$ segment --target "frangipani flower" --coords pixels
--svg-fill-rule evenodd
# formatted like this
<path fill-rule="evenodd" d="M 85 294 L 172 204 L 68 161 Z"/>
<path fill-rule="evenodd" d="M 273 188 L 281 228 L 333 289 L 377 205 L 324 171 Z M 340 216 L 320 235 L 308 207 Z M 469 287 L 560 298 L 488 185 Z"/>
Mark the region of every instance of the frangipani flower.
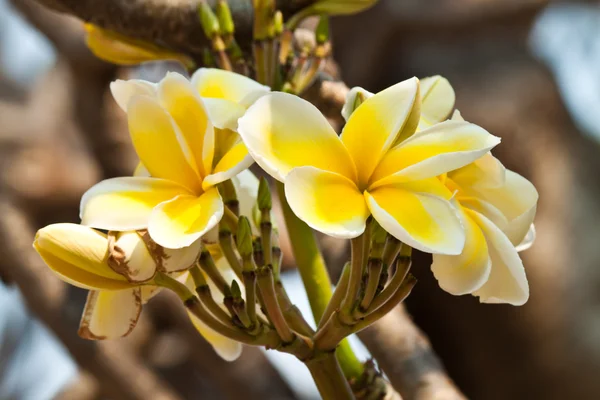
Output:
<path fill-rule="evenodd" d="M 172 250 L 155 247 L 152 252 L 140 232 L 119 232 L 111 239 L 105 234 L 79 224 L 61 223 L 48 226 L 39 230 L 34 241 L 34 246 L 45 262 L 62 280 L 75 286 L 90 290 L 79 330 L 80 336 L 90 339 L 107 339 L 125 336 L 131 332 L 139 317 L 143 303 L 152 293 L 151 287 L 142 285 L 151 285 L 156 271 L 171 273 L 185 270 L 194 263 L 200 251 L 200 240 L 185 249 Z"/>
<path fill-rule="evenodd" d="M 223 202 L 215 185 L 233 177 L 254 163 L 242 142 L 233 141 L 225 148 L 219 144 L 221 139 L 215 137 L 215 129 L 197 89 L 184 76 L 171 72 L 157 85 L 138 80 L 113 82 L 111 88 L 117 103 L 126 110 L 132 142 L 142 164 L 149 176 L 122 177 L 105 180 L 96 185 L 83 195 L 81 206 L 82 224 L 101 229 L 120 231 L 147 229 L 152 239 L 163 247 L 175 249 L 190 245 L 216 225 L 222 217 L 224 210 Z M 223 79 L 221 75 L 207 72 L 203 76 L 200 72 L 194 83 L 202 91 L 209 92 L 216 96 L 220 87 L 222 99 L 211 106 L 225 121 L 229 110 L 236 119 L 242 106 L 234 102 L 257 97 L 263 87 L 248 79 L 235 74 L 236 78 Z"/>
<path fill-rule="evenodd" d="M 381 226 L 401 241 L 423 251 L 447 254 L 460 254 L 464 245 L 465 235 L 459 220 L 449 203 L 452 193 L 435 177 L 468 164 L 479 158 L 499 143 L 499 139 L 476 125 L 461 121 L 446 121 L 414 134 L 419 123 L 421 104 L 418 79 L 413 78 L 393 86 L 369 98 L 353 111 L 339 138 L 335 132 L 316 108 L 300 98 L 284 93 L 271 93 L 260 98 L 239 121 L 238 131 L 258 164 L 275 178 L 285 183 L 285 193 L 292 210 L 312 228 L 333 236 L 345 238 L 357 237 L 364 232 L 367 218 L 371 213 Z"/>
<path fill-rule="evenodd" d="M 463 252 L 458 256 L 438 255 L 433 256 L 432 270 L 442 288 L 452 294 L 459 295 L 470 293 L 480 297 L 480 301 L 486 303 L 508 303 L 514 305 L 522 305 L 528 300 L 529 294 L 528 284 L 522 262 L 517 252 L 530 247 L 535 236 L 533 221 L 536 211 L 538 196 L 536 189 L 528 180 L 504 167 L 491 153 L 485 156 L 471 164 L 451 172 L 440 178 L 450 190 L 456 193 L 456 201 L 466 232 L 466 243 Z M 453 118 L 463 120 L 457 112 Z"/>

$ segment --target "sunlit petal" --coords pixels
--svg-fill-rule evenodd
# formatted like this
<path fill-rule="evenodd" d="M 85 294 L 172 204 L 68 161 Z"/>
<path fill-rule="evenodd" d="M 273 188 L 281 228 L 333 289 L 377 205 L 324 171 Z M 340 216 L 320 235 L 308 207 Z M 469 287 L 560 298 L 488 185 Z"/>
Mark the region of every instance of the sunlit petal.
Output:
<path fill-rule="evenodd" d="M 358 97 L 361 101 L 358 101 L 358 105 L 363 101 L 373 96 L 374 94 L 361 87 L 353 87 L 348 93 L 343 107 L 341 113 L 344 118 L 347 122 L 356 107 Z"/>
<path fill-rule="evenodd" d="M 245 76 L 232 72 L 219 69 L 205 68 L 199 68 L 193 75 L 191 81 L 201 97 L 224 99 L 240 105 L 246 108 L 248 107 L 261 96 L 271 91 L 270 88 L 259 83 Z"/>
<path fill-rule="evenodd" d="M 109 259 L 108 265 L 116 272 L 126 277 L 131 282 L 144 282 L 150 280 L 155 275 L 157 264 L 143 240 L 141 236 L 135 231 L 121 232 L 117 235 L 115 244 L 118 255 Z"/>
<path fill-rule="evenodd" d="M 62 223 L 46 226 L 38 231 L 33 245 L 47 265 L 62 279 L 76 286 L 88 289 L 107 289 L 111 290 L 122 289 L 131 287 L 126 278 L 113 271 L 106 263 L 108 247 L 108 240 L 104 234 L 87 227 L 75 224 Z"/>
<path fill-rule="evenodd" d="M 254 163 L 254 159 L 250 155 L 246 147 L 243 142 L 238 142 L 222 157 L 213 170 L 213 173 L 205 178 L 203 182 L 203 187 L 205 190 L 212 186 L 230 179 L 249 167 Z"/>
<path fill-rule="evenodd" d="M 459 214 L 465 230 L 466 239 L 464 249 L 460 255 L 446 255 L 434 254 L 431 269 L 441 288 L 454 295 L 459 295 L 468 294 L 480 288 L 487 280 L 490 274 L 491 268 L 491 262 L 488 253 L 488 247 L 484 236 L 479 227 L 470 217 L 468 211 L 461 210 L 459 205 Z"/>
<path fill-rule="evenodd" d="M 523 239 L 519 244 L 515 246 L 517 251 L 517 252 L 521 252 L 531 248 L 536 238 L 536 230 L 534 224 L 531 224 L 529 229 L 527 233 Z"/>
<path fill-rule="evenodd" d="M 480 301 L 486 303 L 506 303 L 514 305 L 522 305 L 527 302 L 529 295 L 529 288 L 522 262 L 514 246 L 506 235 L 494 224 L 481 214 L 473 212 L 472 217 L 482 230 L 487 240 L 489 252 L 492 263 L 492 269 L 488 281 L 478 290 L 473 294 L 480 297 Z"/>
<path fill-rule="evenodd" d="M 139 287 L 130 289 L 113 291 L 90 291 L 88 295 L 78 333 L 82 338 L 95 340 L 112 339 L 127 336 L 133 329 L 138 321 L 142 306 L 141 296 Z"/>
<path fill-rule="evenodd" d="M 242 349 L 242 344 L 226 337 L 214 331 L 207 326 L 199 319 L 189 312 L 188 313 L 194 326 L 198 331 L 212 346 L 217 354 L 226 361 L 234 361 L 241 355 Z"/>
<path fill-rule="evenodd" d="M 312 167 L 300 167 L 292 170 L 288 175 L 285 182 L 285 195 L 293 212 L 302 220 L 315 229 L 331 236 L 342 238 L 355 238 L 365 231 L 365 222 L 369 214 L 364 198 L 354 183 L 347 178 L 336 173 L 325 171 Z"/>
<path fill-rule="evenodd" d="M 216 188 L 212 188 L 198 197 L 187 195 L 180 196 L 160 204 L 152 211 L 149 222 L 148 231 L 152 239 L 158 244 L 166 248 L 175 249 L 189 246 L 216 225 L 222 217 L 224 210 L 223 202 Z"/>
<path fill-rule="evenodd" d="M 259 179 L 249 170 L 245 170 L 232 179 L 232 181 L 235 187 L 239 203 L 240 215 L 244 215 L 249 217 L 253 215 L 253 211 L 257 197 L 259 185 Z"/>
<path fill-rule="evenodd" d="M 202 101 L 188 80 L 180 74 L 171 72 L 158 84 L 158 95 L 162 106 L 166 109 L 177 125 L 190 151 L 189 159 L 196 164 L 196 168 L 203 177 L 209 174 L 212 166 L 214 150 L 214 130 Z"/>
<path fill-rule="evenodd" d="M 187 143 L 174 120 L 158 102 L 158 100 L 145 96 L 137 96 L 132 99 L 128 106 L 128 117 L 129 129 L 133 145 L 141 161 L 153 177 L 167 179 L 181 184 L 192 190 L 200 190 L 200 180 L 194 166 L 194 161 Z"/>
<path fill-rule="evenodd" d="M 237 122 L 239 118 L 243 116 L 246 110 L 246 107 L 229 100 L 217 98 L 210 98 L 204 97 L 203 101 L 207 110 L 210 120 L 215 127 L 221 129 L 228 129 L 236 131 L 238 126 Z"/>
<path fill-rule="evenodd" d="M 373 216 L 382 227 L 399 240 L 419 250 L 426 252 L 453 255 L 457 255 L 462 252 L 465 242 L 465 233 L 455 209 L 451 205 L 449 201 L 452 194 L 441 183 L 438 179 L 433 178 L 426 180 L 380 187 L 370 192 L 365 192 L 368 206 Z"/>
<path fill-rule="evenodd" d="M 290 170 L 296 167 L 311 166 L 321 169 L 338 173 L 354 180 L 356 175 L 355 168 L 348 152 L 329 123 L 316 107 L 299 97 L 284 93 L 271 93 L 260 98 L 239 121 L 238 131 L 252 156 L 261 167 L 276 179 L 283 181 Z"/>
<path fill-rule="evenodd" d="M 104 180 L 91 188 L 84 194 L 81 201 L 80 214 L 82 224 L 101 229 L 121 231 L 144 229 L 148 226 L 148 221 L 151 211 L 156 205 L 182 194 L 191 194 L 187 189 L 173 182 L 161 179 L 140 177 L 122 177 Z"/>
<path fill-rule="evenodd" d="M 505 184 L 505 180 L 506 170 L 502 163 L 489 152 L 472 163 L 449 173 L 448 175 L 461 186 L 468 187 L 499 187 Z"/>
<path fill-rule="evenodd" d="M 441 76 L 434 76 L 421 79 L 420 83 L 422 100 L 421 111 L 421 119 L 419 125 L 419 129 L 424 129 L 436 123 L 443 121 L 449 117 L 454 107 L 455 99 L 455 92 L 447 79 Z"/>
<path fill-rule="evenodd" d="M 384 154 L 398 140 L 402 140 L 411 135 L 415 130 L 419 120 L 420 100 L 418 79 L 413 78 L 397 84 L 369 98 L 358 107 L 351 115 L 341 134 L 341 139 L 348 150 L 356 165 L 359 181 L 362 185 L 367 182 Z"/>
<path fill-rule="evenodd" d="M 128 80 L 117 80 L 110 83 L 110 90 L 117 104 L 123 111 L 127 111 L 128 105 L 132 98 L 139 95 L 143 95 L 151 97 L 155 97 L 156 93 L 156 84 L 143 80 L 132 79 Z"/>
<path fill-rule="evenodd" d="M 174 272 L 186 270 L 193 266 L 199 255 L 202 248 L 202 240 L 197 240 L 189 246 L 178 249 L 164 249 L 164 253 L 165 257 L 160 268 L 165 272 Z"/>
<path fill-rule="evenodd" d="M 476 125 L 464 122 L 454 121 L 445 121 L 423 131 L 418 132 L 410 138 L 388 152 L 377 167 L 372 176 L 370 182 L 376 186 L 397 182 L 430 178 L 461 167 L 470 163 L 481 157 L 500 142 L 500 139 L 490 134 L 482 128 Z"/>

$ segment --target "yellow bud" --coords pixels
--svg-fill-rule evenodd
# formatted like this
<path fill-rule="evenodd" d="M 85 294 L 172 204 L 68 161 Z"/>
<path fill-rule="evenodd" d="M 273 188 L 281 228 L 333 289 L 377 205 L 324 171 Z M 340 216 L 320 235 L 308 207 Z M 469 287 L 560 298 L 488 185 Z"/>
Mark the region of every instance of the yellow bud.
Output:
<path fill-rule="evenodd" d="M 155 45 L 141 40 L 130 38 L 115 32 L 104 29 L 92 24 L 85 24 L 85 28 L 87 32 L 86 43 L 89 49 L 99 58 L 105 61 L 120 65 L 134 65 L 149 61 L 162 60 L 175 60 L 180 62 L 188 68 L 192 68 L 194 64 L 193 60 L 187 56 Z"/>

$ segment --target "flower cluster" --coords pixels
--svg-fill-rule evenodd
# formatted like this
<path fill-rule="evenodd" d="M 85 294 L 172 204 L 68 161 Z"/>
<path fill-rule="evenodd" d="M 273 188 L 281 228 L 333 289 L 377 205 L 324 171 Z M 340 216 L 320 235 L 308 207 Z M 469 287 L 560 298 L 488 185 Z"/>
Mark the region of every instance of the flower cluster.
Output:
<path fill-rule="evenodd" d="M 444 78 L 408 79 L 374 95 L 358 87 L 349 92 L 343 111 L 346 124 L 339 137 L 316 107 L 293 94 L 275 92 L 239 74 L 215 69 L 199 69 L 190 80 L 171 72 L 158 84 L 138 80 L 116 81 L 110 86 L 117 104 L 126 112 L 132 143 L 141 162 L 133 176 L 103 180 L 84 194 L 81 203 L 81 224 L 54 224 L 40 230 L 33 245 L 52 270 L 64 281 L 90 290 L 79 333 L 92 340 L 128 335 L 140 315 L 141 307 L 163 285 L 185 293 L 213 293 L 212 297 L 201 298 L 212 316 L 223 323 L 206 326 L 203 308 L 191 317 L 195 325 L 223 357 L 233 360 L 240 352 L 240 341 L 247 343 L 258 337 L 267 341 L 271 326 L 285 344 L 295 339 L 285 327 L 269 302 L 275 281 L 257 260 L 272 266 L 270 197 L 259 196 L 260 217 L 250 232 L 244 215 L 253 221 L 260 183 L 247 169 L 255 161 L 264 171 L 285 185 L 285 197 L 295 215 L 314 229 L 335 237 L 353 239 L 362 236 L 375 223 L 402 244 L 434 255 L 432 269 L 442 288 L 455 295 L 471 293 L 483 301 L 522 304 L 528 299 L 527 281 L 517 250 L 528 246 L 534 238 L 532 224 L 537 202 L 537 191 L 526 179 L 507 169 L 489 152 L 501 141 L 481 127 L 463 120 L 454 108 L 454 90 Z M 257 301 L 261 301 L 267 316 L 255 311 Z M 263 296 L 254 297 L 255 281 Z M 186 297 L 186 305 L 200 301 Z M 245 332 L 233 334 L 241 326 Z"/>

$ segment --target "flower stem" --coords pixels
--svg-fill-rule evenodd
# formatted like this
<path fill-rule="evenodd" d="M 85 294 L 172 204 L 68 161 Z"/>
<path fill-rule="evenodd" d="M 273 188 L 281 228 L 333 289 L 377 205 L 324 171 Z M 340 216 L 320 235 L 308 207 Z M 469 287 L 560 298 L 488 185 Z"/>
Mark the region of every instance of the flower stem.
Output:
<path fill-rule="evenodd" d="M 228 263 L 231 268 L 240 279 L 242 279 L 242 264 L 238 256 L 235 251 L 234 244 L 233 236 L 230 230 L 220 228 L 219 235 L 219 243 L 223 254 Z"/>
<path fill-rule="evenodd" d="M 205 249 L 203 249 L 200 255 L 198 262 L 201 268 L 208 276 L 222 294 L 226 295 L 230 294 L 230 289 L 229 284 L 224 278 L 219 271 L 209 251 Z"/>
<path fill-rule="evenodd" d="M 351 240 L 351 258 L 350 275 L 346 292 L 341 304 L 340 307 L 341 312 L 340 317 L 349 321 L 359 293 L 362 281 L 363 274 L 364 248 L 364 241 L 365 237 L 362 235 Z"/>
<path fill-rule="evenodd" d="M 263 299 L 267 315 L 279 335 L 284 343 L 285 344 L 293 343 L 295 336 L 284 317 L 275 292 L 273 276 L 272 272 L 272 268 L 269 264 L 268 266 L 260 267 L 257 271 L 257 284 Z"/>
<path fill-rule="evenodd" d="M 354 400 L 354 395 L 333 352 L 319 353 L 318 355 L 304 362 L 309 370 L 323 400 Z"/>

